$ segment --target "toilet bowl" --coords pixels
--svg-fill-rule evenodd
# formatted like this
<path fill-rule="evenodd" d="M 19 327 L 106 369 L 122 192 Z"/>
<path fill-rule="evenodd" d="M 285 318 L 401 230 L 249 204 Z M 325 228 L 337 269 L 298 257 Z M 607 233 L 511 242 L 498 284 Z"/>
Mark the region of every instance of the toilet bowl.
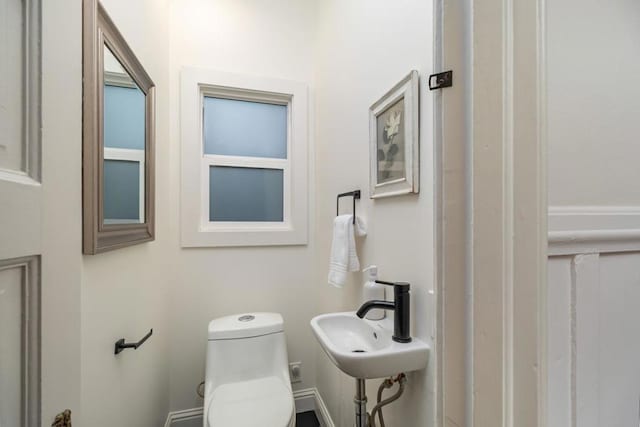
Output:
<path fill-rule="evenodd" d="M 295 408 L 288 367 L 288 359 L 282 317 L 276 313 L 251 313 L 228 316 L 212 320 L 209 324 L 206 367 L 204 414 L 203 427 L 295 427 Z"/>

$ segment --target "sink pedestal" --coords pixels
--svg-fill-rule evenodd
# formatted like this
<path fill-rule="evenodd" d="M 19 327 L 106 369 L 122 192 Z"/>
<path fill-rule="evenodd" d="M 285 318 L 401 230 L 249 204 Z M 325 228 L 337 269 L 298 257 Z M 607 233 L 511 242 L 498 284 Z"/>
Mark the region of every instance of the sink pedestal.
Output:
<path fill-rule="evenodd" d="M 367 402 L 365 383 L 364 379 L 356 378 L 356 392 L 354 397 L 355 411 L 355 427 L 368 427 Z"/>

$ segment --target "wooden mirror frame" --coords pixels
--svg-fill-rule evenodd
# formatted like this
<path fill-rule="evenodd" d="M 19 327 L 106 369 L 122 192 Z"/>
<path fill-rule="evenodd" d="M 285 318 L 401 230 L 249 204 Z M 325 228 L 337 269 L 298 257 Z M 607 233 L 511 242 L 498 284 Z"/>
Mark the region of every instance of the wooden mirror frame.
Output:
<path fill-rule="evenodd" d="M 102 6 L 97 0 L 83 0 L 83 254 L 94 254 L 154 240 L 155 236 L 155 85 Z M 105 44 L 145 95 L 145 218 L 143 223 L 120 224 L 104 224 L 103 194 L 104 130 L 103 110 L 104 106 L 104 72 L 103 65 Z"/>

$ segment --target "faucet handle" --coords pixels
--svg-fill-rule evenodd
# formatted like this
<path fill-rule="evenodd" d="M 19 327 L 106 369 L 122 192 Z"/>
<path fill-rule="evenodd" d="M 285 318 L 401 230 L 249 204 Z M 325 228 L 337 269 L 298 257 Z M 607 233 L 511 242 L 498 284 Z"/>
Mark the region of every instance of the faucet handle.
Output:
<path fill-rule="evenodd" d="M 375 280 L 375 282 L 380 284 L 397 287 L 401 289 L 409 289 L 411 285 L 407 282 L 391 282 L 380 280 Z"/>

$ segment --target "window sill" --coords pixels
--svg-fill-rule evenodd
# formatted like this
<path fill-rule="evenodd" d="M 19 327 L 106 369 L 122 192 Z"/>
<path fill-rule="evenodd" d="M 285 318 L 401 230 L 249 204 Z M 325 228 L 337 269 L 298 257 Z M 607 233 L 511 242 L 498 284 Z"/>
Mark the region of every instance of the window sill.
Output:
<path fill-rule="evenodd" d="M 209 247 L 235 247 L 258 246 L 280 246 L 307 245 L 308 241 L 307 233 L 302 231 L 297 231 L 289 226 L 272 227 L 253 227 L 240 229 L 238 228 L 207 227 L 197 231 L 183 231 L 181 245 L 184 248 Z"/>

